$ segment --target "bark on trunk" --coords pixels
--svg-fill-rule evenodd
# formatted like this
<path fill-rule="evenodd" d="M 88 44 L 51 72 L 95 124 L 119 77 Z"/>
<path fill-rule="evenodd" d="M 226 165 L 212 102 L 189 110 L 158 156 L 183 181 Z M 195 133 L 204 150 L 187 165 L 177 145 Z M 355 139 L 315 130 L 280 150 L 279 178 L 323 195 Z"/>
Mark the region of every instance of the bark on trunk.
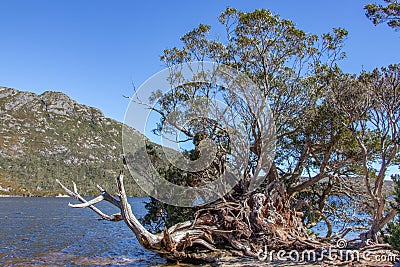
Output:
<path fill-rule="evenodd" d="M 290 199 L 283 184 L 273 178 L 263 192 L 255 193 L 244 196 L 240 199 L 216 203 L 197 211 L 194 220 L 177 224 L 158 234 L 151 233 L 144 228 L 133 214 L 125 192 L 123 181 L 123 172 L 117 178 L 117 183 L 119 194 L 119 199 L 115 199 L 99 186 L 98 187 L 101 192 L 100 196 L 88 202 L 78 194 L 75 184 L 73 192 L 57 181 L 68 194 L 78 199 L 82 204 L 70 204 L 71 207 L 80 208 L 89 207 L 104 219 L 111 221 L 124 221 L 135 235 L 142 246 L 147 249 L 158 253 L 169 260 L 180 261 L 214 261 L 218 255 L 243 255 L 257 257 L 265 248 L 272 249 L 308 249 L 322 247 L 323 243 L 310 239 L 301 219 L 291 206 Z M 120 209 L 120 214 L 106 215 L 93 205 L 103 200 L 107 201 Z"/>

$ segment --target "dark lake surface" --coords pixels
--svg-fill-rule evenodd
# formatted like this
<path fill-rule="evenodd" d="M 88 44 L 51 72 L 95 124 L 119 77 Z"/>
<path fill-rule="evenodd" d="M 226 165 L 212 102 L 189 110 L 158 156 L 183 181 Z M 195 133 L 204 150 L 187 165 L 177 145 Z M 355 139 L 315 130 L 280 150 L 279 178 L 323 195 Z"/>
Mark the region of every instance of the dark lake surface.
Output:
<path fill-rule="evenodd" d="M 0 197 L 0 266 L 140 266 L 151 266 L 166 263 L 157 254 L 144 250 L 124 222 L 110 222 L 97 220 L 98 216 L 89 209 L 74 209 L 67 206 L 69 202 L 78 203 L 74 198 L 4 198 Z M 146 213 L 144 206 L 145 198 L 129 198 L 135 216 L 140 217 Z M 107 213 L 111 214 L 118 211 L 109 204 L 100 202 L 97 206 Z"/>
<path fill-rule="evenodd" d="M 34 198 L 12 197 L 0 197 L 0 266 L 133 266 L 144 267 L 165 264 L 165 260 L 156 254 L 143 249 L 124 222 L 98 221 L 98 215 L 89 209 L 75 209 L 68 207 L 68 203 L 80 203 L 73 198 Z M 139 218 L 147 213 L 144 205 L 148 198 L 128 198 L 135 216 Z M 95 206 L 108 214 L 115 213 L 119 211 L 108 203 L 100 203 Z M 312 229 L 322 235 L 326 232 L 324 225 L 320 223 Z M 353 233 L 346 237 L 351 239 L 357 236 Z"/>

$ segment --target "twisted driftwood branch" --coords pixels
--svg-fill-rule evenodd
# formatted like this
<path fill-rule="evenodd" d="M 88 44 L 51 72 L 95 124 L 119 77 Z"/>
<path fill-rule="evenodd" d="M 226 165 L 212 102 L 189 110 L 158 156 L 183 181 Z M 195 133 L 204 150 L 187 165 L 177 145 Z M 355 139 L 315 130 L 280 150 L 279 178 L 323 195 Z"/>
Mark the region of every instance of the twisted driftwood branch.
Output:
<path fill-rule="evenodd" d="M 209 226 L 199 227 L 193 227 L 193 223 L 189 221 L 177 224 L 168 229 L 166 227 L 161 234 L 153 234 L 149 232 L 142 226 L 133 213 L 130 204 L 128 203 L 123 181 L 123 173 L 122 170 L 120 174 L 117 178 L 117 185 L 119 193 L 119 200 L 115 199 L 105 190 L 101 187 L 97 186 L 101 193 L 101 195 L 89 201 L 85 200 L 78 192 L 75 183 L 73 183 L 73 191 L 70 190 L 58 180 L 56 180 L 64 191 L 81 202 L 81 204 L 74 204 L 68 203 L 71 208 L 89 208 L 99 215 L 102 219 L 115 222 L 123 220 L 135 235 L 142 246 L 147 249 L 162 254 L 168 258 L 167 254 L 173 255 L 172 258 L 185 258 L 189 255 L 185 253 L 175 253 L 179 249 L 186 249 L 192 246 L 198 246 L 211 251 L 216 251 L 212 239 L 207 236 L 204 231 L 205 229 L 212 230 L 214 228 Z M 109 202 L 120 209 L 120 213 L 108 215 L 93 205 L 99 203 L 103 200 Z M 189 256 L 195 259 L 200 259 L 207 260 L 207 256 L 193 254 Z"/>
<path fill-rule="evenodd" d="M 309 239 L 300 219 L 296 217 L 296 212 L 292 211 L 289 206 L 288 196 L 282 185 L 274 184 L 267 187 L 265 193 L 255 193 L 241 200 L 224 201 L 202 209 L 197 212 L 194 220 L 176 224 L 168 229 L 166 228 L 159 234 L 150 233 L 142 226 L 133 213 L 124 188 L 122 170 L 116 180 L 119 195 L 117 200 L 101 187 L 97 186 L 101 194 L 97 197 L 89 201 L 80 196 L 74 183 L 72 192 L 57 180 L 58 184 L 70 195 L 79 200 L 82 204 L 68 204 L 73 208 L 89 208 L 96 212 L 102 219 L 110 221 L 119 221 L 123 220 L 132 231 L 142 246 L 147 249 L 158 253 L 165 258 L 175 260 L 199 260 L 214 261 L 216 256 L 225 254 L 257 257 L 258 253 L 267 243 L 269 247 L 288 248 L 292 246 L 317 248 L 321 243 Z M 120 212 L 109 216 L 94 206 L 102 201 L 106 201 L 119 208 Z"/>
<path fill-rule="evenodd" d="M 97 186 L 101 194 L 88 202 L 79 194 L 75 183 L 73 183 L 73 192 L 56 180 L 58 184 L 71 196 L 75 197 L 82 204 L 68 204 L 73 208 L 90 208 L 99 215 L 102 219 L 115 222 L 123 220 L 133 232 L 140 243 L 144 248 L 158 253 L 166 259 L 184 261 L 215 261 L 217 257 L 226 255 L 258 257 L 259 253 L 268 246 L 268 250 L 290 250 L 295 249 L 299 250 L 310 249 L 318 253 L 323 248 L 330 244 L 309 238 L 298 212 L 290 207 L 290 200 L 283 185 L 276 181 L 268 185 L 263 193 L 258 192 L 246 196 L 242 199 L 236 199 L 213 204 L 197 211 L 194 220 L 179 223 L 157 234 L 150 233 L 142 226 L 133 213 L 125 192 L 123 181 L 123 175 L 122 170 L 117 178 L 118 200 L 101 187 Z M 102 201 L 106 201 L 119 208 L 120 212 L 109 216 L 94 206 Z M 375 245 L 364 248 L 369 250 L 384 249 L 390 249 L 385 245 Z M 344 262 L 337 262 L 333 265 L 340 265 Z"/>

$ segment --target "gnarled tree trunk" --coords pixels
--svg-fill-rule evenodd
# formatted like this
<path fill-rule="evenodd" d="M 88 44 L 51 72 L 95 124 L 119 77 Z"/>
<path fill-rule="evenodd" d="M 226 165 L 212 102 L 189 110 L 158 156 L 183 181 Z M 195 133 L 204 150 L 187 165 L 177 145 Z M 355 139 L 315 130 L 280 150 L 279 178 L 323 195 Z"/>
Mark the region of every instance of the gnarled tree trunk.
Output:
<path fill-rule="evenodd" d="M 114 198 L 98 185 L 101 195 L 88 202 L 80 196 L 75 185 L 73 192 L 57 180 L 58 184 L 70 195 L 79 200 L 83 204 L 68 204 L 74 208 L 90 208 L 98 214 L 103 219 L 110 221 L 124 221 L 132 231 L 140 243 L 144 248 L 158 253 L 163 257 L 170 260 L 193 261 L 214 261 L 216 256 L 229 255 L 243 255 L 257 257 L 265 248 L 272 249 L 300 249 L 321 247 L 321 243 L 309 238 L 298 214 L 290 206 L 290 202 L 284 186 L 277 181 L 273 181 L 268 185 L 263 193 L 255 193 L 230 201 L 223 201 L 213 204 L 198 211 L 193 221 L 187 221 L 173 226 L 159 234 L 150 233 L 142 226 L 133 213 L 125 192 L 123 181 L 123 171 L 117 178 L 119 199 Z M 105 214 L 93 205 L 103 200 L 107 201 L 120 209 L 120 213 L 109 215 Z"/>

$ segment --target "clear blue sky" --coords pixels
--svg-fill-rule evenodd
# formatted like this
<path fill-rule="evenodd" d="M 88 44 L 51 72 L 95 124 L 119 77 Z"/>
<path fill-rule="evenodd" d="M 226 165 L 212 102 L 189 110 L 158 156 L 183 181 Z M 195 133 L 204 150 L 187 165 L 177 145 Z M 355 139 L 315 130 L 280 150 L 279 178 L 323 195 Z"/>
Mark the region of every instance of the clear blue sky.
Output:
<path fill-rule="evenodd" d="M 163 64 L 158 59 L 165 48 L 180 45 L 179 38 L 200 23 L 218 25 L 217 17 L 228 5 L 244 11 L 250 11 L 257 8 L 267 8 L 287 19 L 291 19 L 303 30 L 318 34 L 328 31 L 334 27 L 344 27 L 350 32 L 345 48 L 348 58 L 342 65 L 344 71 L 357 73 L 364 69 L 368 70 L 393 63 L 399 63 L 400 32 L 396 32 L 384 25 L 375 27 L 365 17 L 363 7 L 369 1 L 353 0 L 341 0 L 331 1 L 315 0 L 225 1 L 170 1 L 86 0 L 82 1 L 74 0 L 0 0 L 0 85 L 38 93 L 51 90 L 64 92 L 79 102 L 99 108 L 109 117 L 122 121 L 128 102 L 122 95 L 132 95 L 132 81 L 138 86 L 153 74 L 163 69 Z M 217 30 L 214 35 L 219 35 Z"/>

